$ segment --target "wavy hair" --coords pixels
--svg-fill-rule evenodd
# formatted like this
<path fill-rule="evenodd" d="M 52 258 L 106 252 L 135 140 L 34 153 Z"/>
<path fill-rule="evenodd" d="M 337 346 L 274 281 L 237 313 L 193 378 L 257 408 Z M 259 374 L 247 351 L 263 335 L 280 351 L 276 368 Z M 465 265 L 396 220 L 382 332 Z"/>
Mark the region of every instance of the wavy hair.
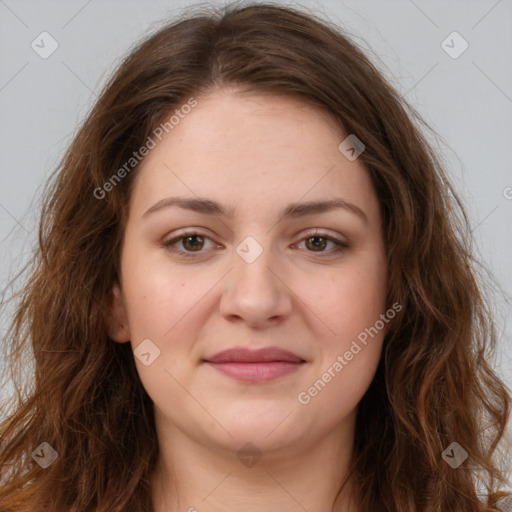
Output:
<path fill-rule="evenodd" d="M 189 13 L 154 32 L 131 51 L 107 83 L 44 190 L 37 249 L 31 261 L 17 277 L 29 272 L 24 284 L 4 305 L 16 298 L 16 306 L 3 344 L 6 354 L 6 376 L 15 387 L 0 428 L 1 512 L 151 512 L 150 477 L 159 454 L 151 401 L 138 376 L 130 344 L 114 343 L 108 336 L 107 319 L 112 287 L 119 277 L 120 250 L 131 189 L 137 166 L 99 199 L 99 192 L 167 116 L 185 101 L 228 86 L 249 94 L 292 95 L 331 113 L 346 133 L 355 134 L 367 147 L 360 157 L 371 178 L 381 206 L 388 264 L 387 304 L 398 302 L 403 306 L 385 340 L 376 375 L 358 407 L 351 471 L 360 512 L 493 512 L 506 492 L 501 447 L 509 414 L 510 392 L 490 365 L 498 332 L 472 249 L 469 221 L 439 159 L 423 132 L 425 125 L 415 110 L 398 94 L 359 47 L 337 27 L 305 11 L 262 3 Z M 454 441 L 470 455 L 458 469 L 451 468 L 440 455 Z M 43 470 L 30 455 L 45 441 L 59 454 L 50 466 Z"/>

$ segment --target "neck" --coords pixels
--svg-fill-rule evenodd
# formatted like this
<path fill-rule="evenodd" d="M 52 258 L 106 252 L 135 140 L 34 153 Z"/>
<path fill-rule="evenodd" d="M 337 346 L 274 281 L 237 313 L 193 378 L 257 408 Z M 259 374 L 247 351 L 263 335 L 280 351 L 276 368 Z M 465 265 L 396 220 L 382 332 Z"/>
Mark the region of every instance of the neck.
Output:
<path fill-rule="evenodd" d="M 301 447 L 296 445 L 262 450 L 247 448 L 247 457 L 233 449 L 223 448 L 195 439 L 174 427 L 156 422 L 160 448 L 159 460 L 152 477 L 152 498 L 156 512 L 228 512 L 239 510 L 250 512 L 265 510 L 271 512 L 285 510 L 305 512 L 358 512 L 351 496 L 352 485 L 350 478 L 340 491 L 341 485 L 346 478 L 352 453 L 354 418 L 346 418 L 347 424 L 338 426 L 313 445 L 304 440 Z"/>

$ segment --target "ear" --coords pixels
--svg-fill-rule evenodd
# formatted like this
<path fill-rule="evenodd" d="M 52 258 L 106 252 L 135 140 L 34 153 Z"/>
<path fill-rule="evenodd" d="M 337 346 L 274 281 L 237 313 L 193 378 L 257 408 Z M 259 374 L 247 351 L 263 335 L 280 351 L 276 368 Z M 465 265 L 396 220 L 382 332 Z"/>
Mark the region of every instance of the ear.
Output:
<path fill-rule="evenodd" d="M 116 282 L 111 290 L 109 307 L 109 311 L 107 317 L 107 331 L 110 338 L 114 341 L 120 343 L 124 343 L 130 341 L 131 338 L 128 323 L 128 319 L 121 291 L 119 286 Z"/>

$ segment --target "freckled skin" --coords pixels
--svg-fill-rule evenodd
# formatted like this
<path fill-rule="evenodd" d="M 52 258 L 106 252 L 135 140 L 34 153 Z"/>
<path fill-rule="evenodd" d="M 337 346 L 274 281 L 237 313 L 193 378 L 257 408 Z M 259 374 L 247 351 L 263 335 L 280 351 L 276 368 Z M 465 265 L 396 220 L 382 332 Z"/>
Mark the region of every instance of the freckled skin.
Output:
<path fill-rule="evenodd" d="M 142 383 L 155 404 L 155 416 L 161 452 L 162 475 L 175 474 L 164 492 L 155 484 L 155 500 L 164 511 L 164 502 L 179 503 L 183 510 L 195 504 L 201 511 L 230 509 L 238 505 L 245 510 L 295 510 L 296 505 L 268 476 L 270 472 L 309 511 L 328 510 L 348 460 L 353 441 L 356 407 L 371 382 L 378 363 L 385 331 L 380 332 L 305 406 L 296 397 L 319 379 L 365 328 L 372 326 L 385 310 L 386 262 L 378 200 L 360 158 L 350 163 L 337 148 L 346 136 L 325 112 L 288 97 L 242 97 L 227 89 L 205 97 L 197 97 L 198 105 L 148 154 L 136 176 L 122 251 L 120 286 L 115 285 L 112 315 L 123 327 L 111 333 L 115 342 L 130 342 L 134 348 L 145 339 L 151 339 L 162 353 L 149 367 L 135 359 Z M 265 347 L 274 345 L 295 353 L 307 362 L 298 371 L 270 382 L 256 384 L 236 382 L 203 363 L 205 357 L 235 346 Z M 343 209 L 280 222 L 278 213 L 291 202 L 344 198 L 364 211 L 368 222 Z M 157 201 L 172 196 L 210 198 L 235 211 L 233 220 L 172 207 L 141 217 Z M 185 229 L 202 235 L 200 251 L 187 258 L 162 245 Z M 348 242 L 349 248 L 335 255 L 335 244 L 329 241 L 323 253 L 314 251 L 314 244 L 305 242 L 314 229 Z M 263 253 L 250 265 L 236 253 L 236 247 L 249 235 L 263 248 Z M 249 441 L 264 455 L 250 470 L 237 460 L 235 453 Z M 202 499 L 232 471 L 231 477 L 199 507 Z M 344 503 L 339 510 L 357 512 Z M 187 252 L 181 241 L 173 246 Z M 311 486 L 311 474 L 315 474 L 315 486 Z"/>

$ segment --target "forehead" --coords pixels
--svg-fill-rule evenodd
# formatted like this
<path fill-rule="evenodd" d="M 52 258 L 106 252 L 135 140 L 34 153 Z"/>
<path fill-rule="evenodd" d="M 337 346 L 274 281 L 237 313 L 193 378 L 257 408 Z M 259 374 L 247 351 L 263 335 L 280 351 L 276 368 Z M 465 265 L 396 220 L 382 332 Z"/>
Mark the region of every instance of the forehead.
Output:
<path fill-rule="evenodd" d="M 257 155 L 260 160 L 266 156 L 260 151 L 266 147 L 275 158 L 275 151 L 283 151 L 285 156 L 297 155 L 297 157 L 322 148 L 327 148 L 337 141 L 344 133 L 334 117 L 325 110 L 295 97 L 280 95 L 256 95 L 229 89 L 222 89 L 206 96 L 199 97 L 197 106 L 173 131 L 175 140 L 168 142 L 178 144 L 186 138 L 187 142 L 196 145 L 199 150 L 216 151 L 221 154 L 225 152 L 230 155 L 238 155 L 243 159 L 247 153 Z M 306 138 L 309 143 L 305 146 L 300 145 Z"/>
<path fill-rule="evenodd" d="M 246 203 L 250 206 L 258 197 L 260 206 L 269 202 L 280 207 L 285 203 L 295 202 L 302 198 L 310 200 L 342 194 L 365 203 L 372 199 L 373 189 L 363 164 L 358 160 L 351 162 L 340 153 L 338 146 L 346 135 L 332 115 L 320 108 L 293 97 L 281 96 L 239 94 L 230 90 L 221 90 L 209 95 L 196 97 L 197 105 L 176 124 L 148 154 L 138 170 L 132 199 L 135 205 L 176 193 L 214 198 L 226 205 L 242 202 L 237 211 Z"/>

